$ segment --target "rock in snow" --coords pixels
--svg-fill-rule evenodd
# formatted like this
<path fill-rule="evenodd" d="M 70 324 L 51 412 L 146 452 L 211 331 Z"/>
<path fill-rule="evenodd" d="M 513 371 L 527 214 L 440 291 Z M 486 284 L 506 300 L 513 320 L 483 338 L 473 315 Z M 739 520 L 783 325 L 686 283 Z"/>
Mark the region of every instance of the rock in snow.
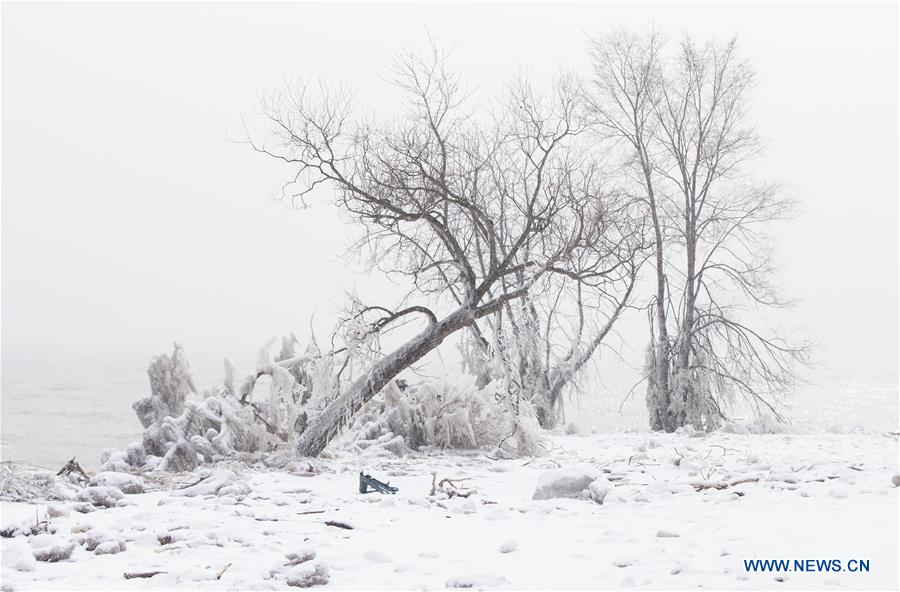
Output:
<path fill-rule="evenodd" d="M 582 497 L 583 493 L 589 489 L 591 483 L 600 477 L 600 471 L 590 466 L 576 466 L 578 467 L 561 468 L 543 472 L 540 476 L 532 500 L 543 500 L 557 498 L 575 498 Z"/>
<path fill-rule="evenodd" d="M 316 551 L 311 548 L 301 548 L 296 551 L 287 553 L 285 556 L 288 561 L 289 565 L 297 565 L 312 560 L 317 556 Z"/>
<path fill-rule="evenodd" d="M 663 530 L 659 530 L 656 536 L 659 538 L 677 538 L 681 535 L 673 531 Z"/>
<path fill-rule="evenodd" d="M 102 545 L 109 543 L 119 546 L 124 550 L 125 546 L 125 541 L 122 535 L 110 531 L 99 529 L 92 529 L 85 534 L 82 543 L 85 549 L 89 551 L 94 551 Z"/>
<path fill-rule="evenodd" d="M 37 561 L 56 562 L 66 560 L 70 558 L 76 546 L 76 543 L 67 542 L 55 536 L 47 534 L 42 534 L 30 538 L 29 542 L 32 547 L 32 552 L 34 557 Z"/>
<path fill-rule="evenodd" d="M 109 541 L 102 543 L 96 547 L 95 554 L 98 555 L 115 554 L 126 550 L 126 545 L 123 539 L 122 541 Z"/>
<path fill-rule="evenodd" d="M 900 473 L 893 475 L 892 480 L 891 478 L 892 484 L 896 487 L 900 487 Z"/>
<path fill-rule="evenodd" d="M 315 563 L 306 562 L 295 566 L 288 572 L 286 581 L 289 586 L 300 587 L 308 587 L 327 584 L 329 580 L 329 570 L 325 563 L 320 561 Z"/>
<path fill-rule="evenodd" d="M 78 492 L 77 497 L 78 501 L 88 502 L 94 506 L 101 507 L 111 508 L 116 506 L 119 500 L 124 498 L 122 491 L 115 487 L 109 486 L 89 486 Z"/>

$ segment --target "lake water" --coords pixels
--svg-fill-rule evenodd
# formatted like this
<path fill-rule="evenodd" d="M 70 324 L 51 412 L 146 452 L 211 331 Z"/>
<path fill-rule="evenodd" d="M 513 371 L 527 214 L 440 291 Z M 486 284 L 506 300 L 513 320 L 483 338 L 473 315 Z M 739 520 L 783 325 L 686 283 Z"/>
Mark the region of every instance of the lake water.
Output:
<path fill-rule="evenodd" d="M 146 371 L 150 356 L 130 355 L 99 355 L 88 352 L 40 357 L 18 355 L 4 351 L 0 376 L 0 459 L 25 461 L 48 468 L 59 468 L 68 458 L 76 457 L 85 467 L 97 468 L 101 451 L 107 448 L 120 449 L 141 437 L 142 428 L 131 407 L 134 401 L 150 394 Z M 879 432 L 898 431 L 898 393 L 896 375 L 864 377 L 820 377 L 797 389 L 785 402 L 787 415 L 798 428 L 813 430 L 846 430 L 863 429 Z M 630 429 L 647 430 L 647 424 L 642 391 L 639 387 L 630 399 L 621 404 L 630 384 L 622 380 L 621 385 L 605 384 L 566 404 L 567 415 L 583 427 L 610 433 Z M 188 352 L 197 386 L 201 390 L 221 383 L 223 372 L 222 356 L 196 355 Z"/>

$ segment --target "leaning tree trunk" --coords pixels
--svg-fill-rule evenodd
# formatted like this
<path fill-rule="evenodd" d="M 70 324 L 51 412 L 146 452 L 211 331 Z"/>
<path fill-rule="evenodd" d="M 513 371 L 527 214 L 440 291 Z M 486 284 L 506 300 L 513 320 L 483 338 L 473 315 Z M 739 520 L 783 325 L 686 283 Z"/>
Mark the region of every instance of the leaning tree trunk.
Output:
<path fill-rule="evenodd" d="M 318 456 L 341 428 L 359 409 L 392 380 L 404 370 L 417 362 L 437 347 L 450 335 L 474 322 L 477 318 L 486 314 L 484 307 L 474 310 L 467 308 L 461 308 L 440 321 L 430 324 L 426 329 L 399 348 L 378 361 L 362 376 L 354 382 L 319 414 L 310 420 L 298 439 L 297 450 L 301 456 Z"/>

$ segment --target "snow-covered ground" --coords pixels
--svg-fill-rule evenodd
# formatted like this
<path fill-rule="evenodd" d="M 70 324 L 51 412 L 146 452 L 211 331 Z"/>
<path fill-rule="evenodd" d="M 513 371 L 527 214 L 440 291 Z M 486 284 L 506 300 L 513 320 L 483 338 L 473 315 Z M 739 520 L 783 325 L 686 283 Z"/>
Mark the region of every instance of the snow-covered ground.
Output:
<path fill-rule="evenodd" d="M 721 589 L 796 588 L 898 589 L 898 489 L 891 480 L 898 471 L 898 439 L 877 433 L 737 435 L 718 432 L 708 435 L 636 433 L 552 436 L 546 442 L 552 454 L 532 459 L 493 460 L 482 454 L 417 454 L 401 457 L 351 456 L 292 462 L 277 469 L 226 462 L 171 479 L 151 475 L 143 481 L 147 493 L 128 494 L 111 509 L 70 500 L 33 504 L 2 502 L 2 524 L 33 524 L 51 509 L 50 534 L 2 538 L 2 589 L 278 589 L 326 581 L 325 587 L 337 589 L 438 589 L 460 587 L 515 589 L 702 588 Z M 747 573 L 744 559 L 839 559 L 845 568 L 851 559 L 869 561 L 869 572 Z M 594 497 L 609 483 L 602 505 L 583 497 L 532 500 L 538 481 L 552 481 L 555 474 L 600 474 Z M 396 495 L 358 494 L 358 473 L 362 468 L 400 488 Z M 473 490 L 467 498 L 432 492 L 432 472 Z M 33 561 L 33 550 L 74 547 L 70 559 L 57 562 Z M 164 571 L 151 578 L 124 579 L 124 573 Z M 353 529 L 328 524 L 339 521 Z"/>

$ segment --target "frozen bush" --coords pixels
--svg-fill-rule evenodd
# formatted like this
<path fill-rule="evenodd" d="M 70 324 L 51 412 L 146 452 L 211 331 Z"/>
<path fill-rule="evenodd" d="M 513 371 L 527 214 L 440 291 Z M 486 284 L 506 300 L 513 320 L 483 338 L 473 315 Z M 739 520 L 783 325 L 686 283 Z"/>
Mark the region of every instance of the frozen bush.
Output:
<path fill-rule="evenodd" d="M 144 428 L 160 421 L 165 417 L 175 417 L 181 414 L 188 393 L 196 392 L 187 360 L 183 349 L 179 344 L 175 344 L 172 355 L 168 356 L 164 354 L 156 357 L 147 370 L 151 388 L 151 396 L 138 401 L 133 406 Z"/>
<path fill-rule="evenodd" d="M 337 444 L 339 448 L 349 451 L 375 454 L 385 450 L 398 455 L 404 452 L 430 446 L 445 449 L 492 449 L 502 445 L 505 451 L 515 454 L 533 454 L 540 439 L 540 429 L 533 415 L 512 416 L 504 404 L 498 402 L 498 389 L 502 388 L 501 381 L 494 381 L 482 387 L 477 386 L 475 377 L 467 375 L 454 380 L 430 380 L 400 389 L 396 380 L 390 383 L 360 411 L 348 432 Z"/>
<path fill-rule="evenodd" d="M 761 413 L 749 421 L 742 422 L 730 420 L 725 422 L 721 427 L 720 432 L 743 435 L 754 434 L 789 434 L 795 431 L 792 426 L 782 419 L 770 413 Z"/>
<path fill-rule="evenodd" d="M 6 500 L 32 502 L 39 500 L 69 500 L 74 498 L 81 486 L 75 483 L 75 477 L 57 476 L 55 472 L 37 468 L 24 463 L 12 462 L 5 462 L 0 465 L 0 498 Z"/>
<path fill-rule="evenodd" d="M 194 470 L 198 465 L 198 455 L 193 446 L 187 441 L 182 439 L 167 451 L 158 468 L 160 470 L 171 472 L 189 472 Z"/>

